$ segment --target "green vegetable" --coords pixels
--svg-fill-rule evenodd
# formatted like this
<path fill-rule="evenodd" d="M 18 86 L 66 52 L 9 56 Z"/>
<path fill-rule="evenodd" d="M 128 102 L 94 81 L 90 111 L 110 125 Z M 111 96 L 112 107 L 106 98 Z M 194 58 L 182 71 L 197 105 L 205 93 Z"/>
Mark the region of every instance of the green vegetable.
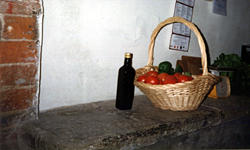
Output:
<path fill-rule="evenodd" d="M 242 61 L 240 57 L 236 54 L 229 54 L 225 55 L 224 53 L 221 53 L 216 59 L 213 64 L 213 66 L 220 68 L 234 68 L 238 70 L 236 71 L 240 71 L 245 72 L 246 68 L 245 66 L 246 66 Z M 232 81 L 234 77 L 234 72 L 220 72 L 220 76 L 226 76 L 230 78 L 230 81 Z"/>
<path fill-rule="evenodd" d="M 169 73 L 167 74 L 172 75 L 175 73 L 175 72 L 173 68 L 171 68 Z"/>
<path fill-rule="evenodd" d="M 220 76 L 227 76 L 227 73 L 225 72 L 220 72 Z"/>
<path fill-rule="evenodd" d="M 182 73 L 183 71 L 182 67 L 178 64 L 177 65 L 175 69 L 175 72 L 178 73 Z"/>
<path fill-rule="evenodd" d="M 232 80 L 230 81 L 232 81 L 234 73 L 232 72 L 228 72 L 228 75 L 226 76 L 230 77 L 228 78 Z"/>
<path fill-rule="evenodd" d="M 213 66 L 221 68 L 235 68 L 241 66 L 242 64 L 241 58 L 236 54 L 230 54 L 224 55 L 226 54 L 222 53 L 218 56 L 220 57 L 217 57 L 213 64 Z"/>
<path fill-rule="evenodd" d="M 172 64 L 170 62 L 166 61 L 162 62 L 161 62 L 158 67 L 159 69 L 159 73 L 164 73 L 162 72 L 170 74 L 172 71 L 171 72 Z"/>
<path fill-rule="evenodd" d="M 193 75 L 189 72 L 184 72 L 184 75 L 188 76 L 192 76 Z"/>

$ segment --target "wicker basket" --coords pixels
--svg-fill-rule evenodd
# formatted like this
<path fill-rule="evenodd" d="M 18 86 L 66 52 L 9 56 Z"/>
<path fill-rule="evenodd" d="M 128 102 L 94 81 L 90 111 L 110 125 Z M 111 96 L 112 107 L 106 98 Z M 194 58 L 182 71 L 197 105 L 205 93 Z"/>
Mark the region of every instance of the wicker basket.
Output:
<path fill-rule="evenodd" d="M 151 39 L 149 47 L 148 56 L 148 62 L 146 66 L 142 68 L 136 69 L 136 75 L 134 83 L 151 101 L 156 107 L 166 110 L 169 109 L 175 111 L 185 111 L 196 110 L 199 106 L 214 84 L 218 82 L 219 78 L 209 73 L 207 67 L 207 57 L 205 48 L 205 44 L 201 35 L 199 31 L 194 24 L 180 17 L 171 17 L 164 21 L 159 24 L 154 30 L 151 36 Z M 158 70 L 157 66 L 153 66 L 153 62 L 154 46 L 156 37 L 162 28 L 167 25 L 176 22 L 183 23 L 191 29 L 197 37 L 200 48 L 201 54 L 203 73 L 201 76 L 192 76 L 195 78 L 191 81 L 189 81 L 182 83 L 171 84 L 161 85 L 154 85 L 148 84 L 141 82 L 136 81 L 137 77 L 151 70 Z"/>

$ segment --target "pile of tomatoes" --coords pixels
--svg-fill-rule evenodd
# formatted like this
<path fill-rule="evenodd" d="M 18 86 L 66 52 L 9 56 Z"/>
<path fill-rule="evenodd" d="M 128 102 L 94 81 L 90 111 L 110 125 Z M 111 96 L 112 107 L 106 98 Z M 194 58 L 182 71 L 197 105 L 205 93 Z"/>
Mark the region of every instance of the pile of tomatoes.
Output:
<path fill-rule="evenodd" d="M 138 77 L 137 80 L 138 82 L 142 82 L 154 85 L 169 84 L 181 83 L 184 82 L 193 80 L 193 78 L 191 76 L 183 75 L 179 73 L 176 73 L 172 75 L 170 75 L 166 73 L 162 73 L 158 74 L 158 72 L 154 71 L 150 71 Z"/>

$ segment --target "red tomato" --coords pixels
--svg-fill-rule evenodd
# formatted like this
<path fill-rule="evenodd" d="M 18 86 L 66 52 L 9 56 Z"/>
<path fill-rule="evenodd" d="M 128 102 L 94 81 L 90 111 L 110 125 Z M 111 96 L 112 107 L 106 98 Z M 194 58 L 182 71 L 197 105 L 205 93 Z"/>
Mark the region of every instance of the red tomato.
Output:
<path fill-rule="evenodd" d="M 194 80 L 193 79 L 193 77 L 189 76 L 188 77 L 188 81 Z"/>
<path fill-rule="evenodd" d="M 148 76 L 152 76 L 157 77 L 158 73 L 159 72 L 154 71 L 150 71 L 145 74 Z"/>
<path fill-rule="evenodd" d="M 162 84 L 174 84 L 178 82 L 175 76 L 173 75 L 169 75 L 167 76 L 165 81 L 162 81 Z"/>
<path fill-rule="evenodd" d="M 175 73 L 174 76 L 178 79 L 179 78 L 181 74 L 179 73 Z"/>
<path fill-rule="evenodd" d="M 137 80 L 139 82 L 144 82 L 145 83 L 147 76 L 146 75 L 142 75 L 138 77 Z"/>
<path fill-rule="evenodd" d="M 157 77 L 152 76 L 148 76 L 146 79 L 145 83 L 147 83 L 151 84 L 156 85 L 160 83 Z"/>
<path fill-rule="evenodd" d="M 157 78 L 161 81 L 165 81 L 168 75 L 167 73 L 161 73 L 159 74 L 158 74 Z"/>
<path fill-rule="evenodd" d="M 190 81 L 194 78 L 190 77 L 192 76 L 180 75 L 178 79 L 178 82 L 183 82 Z"/>

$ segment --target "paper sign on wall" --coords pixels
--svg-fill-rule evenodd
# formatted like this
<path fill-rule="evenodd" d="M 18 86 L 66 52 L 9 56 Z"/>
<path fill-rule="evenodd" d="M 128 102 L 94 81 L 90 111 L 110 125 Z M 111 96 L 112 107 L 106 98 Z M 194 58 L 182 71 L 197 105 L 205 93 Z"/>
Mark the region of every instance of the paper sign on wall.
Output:
<path fill-rule="evenodd" d="M 177 2 L 187 5 L 193 7 L 194 5 L 194 0 L 177 0 Z"/>
<path fill-rule="evenodd" d="M 188 51 L 191 32 L 191 30 L 187 26 L 181 23 L 174 23 L 173 26 L 171 39 L 169 48 L 175 50 Z M 176 0 L 176 2 L 174 16 L 178 16 L 183 18 L 189 21 L 192 21 L 193 8 L 194 4 L 194 0 Z"/>
<path fill-rule="evenodd" d="M 192 19 L 192 16 L 193 8 L 179 3 L 176 3 L 175 11 L 174 16 L 179 16 L 189 21 L 193 20 Z M 185 35 L 189 36 L 190 34 L 190 29 L 188 27 L 181 23 L 174 23 L 173 28 L 173 33 Z"/>
<path fill-rule="evenodd" d="M 227 0 L 214 0 L 213 3 L 213 13 L 226 16 L 226 9 L 227 11 L 226 7 L 227 6 L 226 3 L 227 5 Z"/>
<path fill-rule="evenodd" d="M 183 36 L 175 34 L 172 34 L 170 47 L 171 49 L 175 50 L 188 51 L 190 37 Z"/>

